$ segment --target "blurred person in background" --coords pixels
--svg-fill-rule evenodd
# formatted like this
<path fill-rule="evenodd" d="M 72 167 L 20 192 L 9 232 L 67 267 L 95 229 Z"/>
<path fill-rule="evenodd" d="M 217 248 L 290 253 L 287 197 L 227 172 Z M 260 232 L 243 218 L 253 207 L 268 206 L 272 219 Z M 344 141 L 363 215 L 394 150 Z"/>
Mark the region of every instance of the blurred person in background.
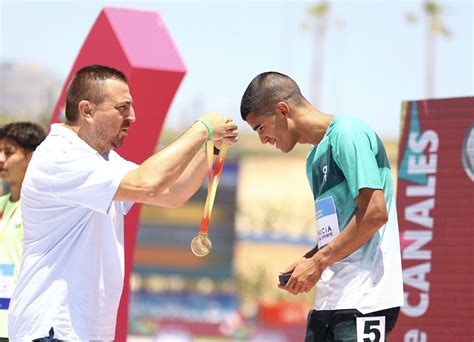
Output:
<path fill-rule="evenodd" d="M 7 321 L 9 305 L 13 290 L 18 278 L 23 246 L 23 228 L 20 210 L 20 196 L 21 188 L 28 164 L 36 147 L 45 139 L 45 131 L 35 123 L 27 122 L 15 122 L 0 127 L 0 177 L 8 186 L 9 192 L 0 197 L 0 341 L 8 341 Z"/>
<path fill-rule="evenodd" d="M 25 233 L 24 254 L 19 280 L 13 295 L 9 318 L 9 336 L 11 341 L 99 340 L 114 341 L 117 312 L 124 283 L 124 216 L 135 202 L 165 207 L 177 207 L 182 205 L 199 189 L 207 174 L 208 166 L 203 144 L 213 140 L 219 149 L 221 142 L 232 144 L 238 140 L 237 125 L 230 119 L 216 113 L 202 115 L 174 142 L 139 165 L 121 158 L 114 150 L 122 144 L 136 118 L 126 76 L 120 71 L 106 66 L 92 65 L 81 68 L 73 77 L 66 91 L 66 123 L 52 125 L 50 133 L 35 153 L 26 174 L 22 192 L 22 212 Z"/>
<path fill-rule="evenodd" d="M 358 341 L 360 337 L 388 335 L 397 321 L 399 310 L 404 300 L 398 224 L 393 185 L 389 163 L 381 140 L 369 126 L 355 117 L 327 115 L 311 105 L 303 96 L 296 82 L 287 76 L 276 72 L 266 72 L 255 77 L 244 92 L 241 102 L 241 116 L 258 134 L 262 144 L 268 143 L 285 153 L 290 152 L 297 143 L 311 145 L 307 158 L 306 174 L 314 196 L 317 224 L 317 245 L 281 273 L 292 273 L 286 285 L 278 285 L 282 289 L 294 295 L 310 291 L 316 285 L 316 297 L 314 307 L 308 314 L 306 336 L 306 341 Z M 358 325 L 361 330 L 358 336 Z"/>

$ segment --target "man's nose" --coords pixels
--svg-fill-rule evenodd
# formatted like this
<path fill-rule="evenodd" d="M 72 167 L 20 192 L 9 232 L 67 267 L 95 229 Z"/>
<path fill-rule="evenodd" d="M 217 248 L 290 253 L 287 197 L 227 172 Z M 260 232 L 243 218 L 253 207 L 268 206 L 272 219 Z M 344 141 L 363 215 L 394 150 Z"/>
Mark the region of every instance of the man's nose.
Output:
<path fill-rule="evenodd" d="M 131 122 L 135 122 L 136 121 L 136 117 L 134 108 L 132 107 L 130 107 L 129 117 L 128 115 L 127 119 Z"/>

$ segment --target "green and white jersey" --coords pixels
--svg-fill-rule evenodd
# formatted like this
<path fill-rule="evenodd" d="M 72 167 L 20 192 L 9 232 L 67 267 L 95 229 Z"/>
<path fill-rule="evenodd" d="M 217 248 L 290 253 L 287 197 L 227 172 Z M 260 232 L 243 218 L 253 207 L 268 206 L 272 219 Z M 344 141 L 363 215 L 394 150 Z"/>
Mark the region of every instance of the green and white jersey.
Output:
<path fill-rule="evenodd" d="M 323 273 L 316 287 L 316 299 L 314 309 L 322 310 L 358 309 L 363 314 L 403 305 L 403 285 L 398 226 L 394 189 L 389 164 L 383 144 L 373 130 L 366 124 L 358 119 L 345 116 L 338 116 L 333 118 L 321 142 L 316 146 L 312 146 L 307 158 L 307 176 L 314 196 L 317 224 L 318 244 L 320 249 L 339 235 L 355 215 L 357 208 L 355 200 L 361 188 L 379 189 L 383 190 L 388 212 L 388 222 L 364 245 L 352 254 L 328 267 Z"/>

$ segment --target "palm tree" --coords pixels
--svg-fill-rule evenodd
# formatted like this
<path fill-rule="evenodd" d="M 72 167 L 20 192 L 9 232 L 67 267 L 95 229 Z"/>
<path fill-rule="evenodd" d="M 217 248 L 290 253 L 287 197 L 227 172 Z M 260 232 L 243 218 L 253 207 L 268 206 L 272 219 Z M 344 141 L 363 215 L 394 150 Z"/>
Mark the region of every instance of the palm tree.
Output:
<path fill-rule="evenodd" d="M 324 59 L 324 42 L 328 26 L 328 16 L 330 9 L 329 3 L 322 1 L 308 8 L 308 13 L 310 17 L 310 21 L 313 21 L 314 37 L 314 51 L 311 76 L 311 102 L 318 107 L 321 103 L 321 93 Z M 303 29 L 309 29 L 312 24 L 305 21 L 303 24 Z"/>
<path fill-rule="evenodd" d="M 426 34 L 425 57 L 425 95 L 428 99 L 434 97 L 435 83 L 435 73 L 436 51 L 436 37 L 441 36 L 447 38 L 451 37 L 451 31 L 441 22 L 441 15 L 443 10 L 439 4 L 436 1 L 424 0 L 424 11 L 426 18 Z M 408 22 L 416 22 L 418 19 L 415 14 L 409 13 L 406 18 Z"/>

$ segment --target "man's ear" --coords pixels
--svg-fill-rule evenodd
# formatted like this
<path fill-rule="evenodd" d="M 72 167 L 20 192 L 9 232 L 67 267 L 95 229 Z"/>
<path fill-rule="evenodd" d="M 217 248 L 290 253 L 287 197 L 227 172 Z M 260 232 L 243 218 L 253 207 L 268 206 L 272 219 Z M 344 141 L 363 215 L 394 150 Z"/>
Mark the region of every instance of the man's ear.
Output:
<path fill-rule="evenodd" d="M 290 111 L 290 109 L 287 103 L 282 101 L 279 101 L 275 106 L 276 111 L 277 113 L 281 113 L 284 117 L 287 117 L 289 115 Z"/>
<path fill-rule="evenodd" d="M 79 102 L 78 107 L 79 115 L 86 119 L 87 120 L 92 118 L 92 113 L 91 104 L 90 102 L 86 100 L 83 100 Z"/>

